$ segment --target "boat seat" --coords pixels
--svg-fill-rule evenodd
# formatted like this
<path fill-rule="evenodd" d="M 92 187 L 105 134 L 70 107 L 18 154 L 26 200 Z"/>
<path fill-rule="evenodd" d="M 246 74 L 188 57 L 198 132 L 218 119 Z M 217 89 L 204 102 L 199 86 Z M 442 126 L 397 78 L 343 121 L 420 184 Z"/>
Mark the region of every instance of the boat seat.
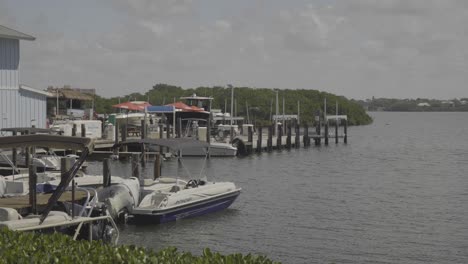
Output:
<path fill-rule="evenodd" d="M 20 219 L 5 221 L 0 222 L 0 228 L 5 227 L 11 230 L 15 230 L 25 228 L 39 226 L 40 220 L 39 215 L 34 215 Z M 72 220 L 72 219 L 67 213 L 59 211 L 51 211 L 47 217 L 44 221 L 42 225 L 47 225 L 60 224 L 64 222 Z"/>
<path fill-rule="evenodd" d="M 12 220 L 16 220 L 21 219 L 20 215 L 18 213 L 15 209 L 11 208 L 7 208 L 1 207 L 0 210 L 0 222 L 8 221 Z"/>

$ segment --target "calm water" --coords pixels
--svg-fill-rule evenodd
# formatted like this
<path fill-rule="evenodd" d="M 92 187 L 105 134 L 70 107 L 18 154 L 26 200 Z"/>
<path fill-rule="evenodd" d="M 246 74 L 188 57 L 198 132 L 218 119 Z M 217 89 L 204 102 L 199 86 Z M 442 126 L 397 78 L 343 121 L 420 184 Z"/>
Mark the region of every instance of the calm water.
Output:
<path fill-rule="evenodd" d="M 214 180 L 233 180 L 244 190 L 230 209 L 214 214 L 162 225 L 136 226 L 127 225 L 122 232 L 121 243 L 138 245 L 156 249 L 172 246 L 198 255 L 207 247 L 225 254 L 240 252 L 266 255 L 271 259 L 287 263 L 468 263 L 468 113 L 371 113 L 375 120 L 374 125 L 350 128 L 349 145 L 342 144 L 278 152 L 234 159 L 212 158 L 208 165 L 208 175 Z M 174 161 L 165 164 L 163 170 L 183 173 Z M 200 164 L 199 159 L 189 159 L 186 167 L 193 168 Z M 131 172 L 127 165 L 114 163 L 116 170 Z"/>

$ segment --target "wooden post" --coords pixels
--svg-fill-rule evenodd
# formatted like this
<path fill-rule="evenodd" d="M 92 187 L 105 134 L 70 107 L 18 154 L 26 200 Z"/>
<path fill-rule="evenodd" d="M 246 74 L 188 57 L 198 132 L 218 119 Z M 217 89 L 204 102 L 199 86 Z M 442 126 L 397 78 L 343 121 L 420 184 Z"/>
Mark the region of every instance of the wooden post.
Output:
<path fill-rule="evenodd" d="M 12 162 L 15 167 L 17 166 L 17 150 L 18 149 L 14 148 L 12 150 Z M 17 135 L 17 132 L 15 131 L 12 132 L 14 137 L 15 136 Z"/>
<path fill-rule="evenodd" d="M 211 112 L 210 115 L 207 121 L 206 134 L 206 141 L 209 145 L 211 142 Z"/>
<path fill-rule="evenodd" d="M 346 119 L 345 121 L 344 126 L 344 143 L 347 144 L 347 133 L 348 135 L 347 131 L 347 128 L 348 124 Z"/>
<path fill-rule="evenodd" d="M 161 176 L 161 158 L 159 152 L 155 157 L 154 167 L 153 178 L 155 180 Z"/>
<path fill-rule="evenodd" d="M 86 128 L 85 124 L 81 124 L 81 137 L 86 137 Z"/>
<path fill-rule="evenodd" d="M 338 125 L 339 119 L 335 119 L 335 142 L 337 145 L 339 141 L 338 134 Z"/>
<path fill-rule="evenodd" d="M 72 131 L 72 136 L 77 136 L 77 125 L 75 124 L 73 124 Z"/>
<path fill-rule="evenodd" d="M 268 127 L 268 132 L 267 147 L 267 151 L 269 151 L 269 153 L 272 149 L 272 138 L 274 127 L 274 125 L 272 125 Z"/>
<path fill-rule="evenodd" d="M 36 165 L 29 165 L 29 201 L 31 208 L 31 212 L 34 214 L 38 213 L 37 212 L 37 194 L 36 190 L 37 180 L 37 169 Z"/>
<path fill-rule="evenodd" d="M 145 144 L 141 144 L 142 154 L 141 160 L 141 164 L 142 168 L 145 168 L 146 166 L 147 159 L 146 150 L 146 146 Z"/>
<path fill-rule="evenodd" d="M 168 121 L 166 124 L 166 137 L 168 140 L 171 136 L 171 129 L 170 129 L 171 127 Z"/>
<path fill-rule="evenodd" d="M 309 134 L 308 124 L 306 123 L 304 123 L 304 128 L 303 143 L 304 147 L 307 147 L 308 146 Z"/>
<path fill-rule="evenodd" d="M 288 149 L 291 149 L 292 141 L 291 136 L 292 138 L 292 131 L 291 126 L 292 125 L 288 124 L 287 131 L 287 139 L 286 144 Z"/>
<path fill-rule="evenodd" d="M 131 157 L 131 167 L 132 171 L 131 173 L 132 177 L 134 177 L 138 178 L 140 182 L 140 186 L 143 186 L 144 182 L 143 181 L 143 177 L 141 177 L 140 170 L 140 165 L 139 161 L 140 157 L 140 154 L 136 153 L 133 153 Z"/>
<path fill-rule="evenodd" d="M 64 158 L 61 158 L 61 181 L 64 180 L 63 176 L 65 176 L 67 172 L 71 169 L 75 161 L 75 158 L 66 157 L 62 157 Z M 72 180 L 72 202 L 71 200 L 72 206 L 72 213 L 71 211 L 72 219 L 74 216 L 74 194 L 75 182 L 76 181 Z"/>
<path fill-rule="evenodd" d="M 111 185 L 111 175 L 110 160 L 109 158 L 105 158 L 103 161 L 103 187 L 107 187 Z"/>
<path fill-rule="evenodd" d="M 250 154 L 252 153 L 253 149 L 253 131 L 252 126 L 248 126 L 248 143 L 249 143 L 247 147 L 247 153 Z"/>
<path fill-rule="evenodd" d="M 162 139 L 164 135 L 164 133 L 163 128 L 164 128 L 163 124 L 160 124 L 159 127 L 159 138 Z M 161 146 L 160 145 L 159 150 L 160 154 L 163 154 L 163 147 Z"/>
<path fill-rule="evenodd" d="M 75 181 L 73 177 L 72 184 L 72 191 L 71 206 L 72 210 L 71 214 L 72 220 L 75 216 L 75 209 L 74 205 L 75 201 Z"/>
<path fill-rule="evenodd" d="M 325 141 L 325 145 L 328 145 L 329 143 L 329 132 L 328 127 L 329 129 L 329 124 L 327 120 L 325 120 L 325 129 L 324 133 Z"/>
<path fill-rule="evenodd" d="M 258 127 L 257 130 L 257 152 L 260 153 L 262 152 L 262 127 Z"/>
<path fill-rule="evenodd" d="M 32 158 L 31 154 L 30 149 L 29 147 L 25 147 L 25 167 L 29 168 L 29 165 L 33 164 L 32 163 Z"/>
<path fill-rule="evenodd" d="M 321 119 L 320 110 L 319 110 L 315 118 L 316 118 L 317 125 L 316 126 L 316 134 L 319 136 L 313 141 L 315 141 L 315 145 L 320 145 L 321 143 L 321 121 L 322 121 Z"/>
<path fill-rule="evenodd" d="M 234 128 L 232 124 L 230 127 L 230 142 L 232 143 L 234 139 Z"/>
<path fill-rule="evenodd" d="M 282 128 L 283 124 L 279 125 L 278 124 L 277 139 L 277 148 L 278 150 L 282 148 Z"/>
<path fill-rule="evenodd" d="M 127 134 L 128 136 L 127 126 L 126 124 L 122 124 L 121 131 L 121 141 L 123 142 L 127 141 Z M 125 152 L 127 152 L 128 148 L 127 144 L 123 145 L 122 150 Z"/>
<path fill-rule="evenodd" d="M 115 127 L 115 132 L 114 130 L 115 134 L 114 143 L 116 146 L 119 142 L 119 135 L 120 129 L 119 131 L 119 126 L 118 122 L 116 122 Z M 118 155 L 119 149 L 118 147 L 114 147 L 113 152 L 114 155 Z"/>
<path fill-rule="evenodd" d="M 177 137 L 180 138 L 182 137 L 182 121 L 180 117 L 178 118 L 177 119 L 177 130 L 176 128 Z"/>
<path fill-rule="evenodd" d="M 146 137 L 146 120 L 145 118 L 141 120 L 140 133 L 140 135 L 141 139 L 145 139 Z"/>
<path fill-rule="evenodd" d="M 296 123 L 295 126 L 295 148 L 299 148 L 300 146 L 300 129 L 299 124 Z"/>

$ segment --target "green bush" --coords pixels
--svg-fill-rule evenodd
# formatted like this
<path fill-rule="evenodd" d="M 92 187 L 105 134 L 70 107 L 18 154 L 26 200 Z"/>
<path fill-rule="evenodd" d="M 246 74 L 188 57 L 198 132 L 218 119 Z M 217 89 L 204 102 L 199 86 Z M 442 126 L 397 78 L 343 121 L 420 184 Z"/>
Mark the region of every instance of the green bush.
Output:
<path fill-rule="evenodd" d="M 0 263 L 112 263 L 165 263 L 172 264 L 185 263 L 197 263 L 201 264 L 216 263 L 236 264 L 249 263 L 275 263 L 264 256 L 246 255 L 239 254 L 223 255 L 212 252 L 208 249 L 204 249 L 202 256 L 195 256 L 190 253 L 179 252 L 173 246 L 157 252 L 140 247 L 132 246 L 114 246 L 97 241 L 90 242 L 86 241 L 74 241 L 68 236 L 59 233 L 51 234 L 36 234 L 32 233 L 18 232 L 2 229 L 0 232 Z"/>

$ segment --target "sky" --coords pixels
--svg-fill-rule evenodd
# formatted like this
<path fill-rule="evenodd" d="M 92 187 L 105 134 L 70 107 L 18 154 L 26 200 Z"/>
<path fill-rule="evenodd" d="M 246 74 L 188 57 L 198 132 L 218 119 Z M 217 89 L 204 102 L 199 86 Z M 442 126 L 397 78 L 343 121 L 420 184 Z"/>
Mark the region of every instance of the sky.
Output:
<path fill-rule="evenodd" d="M 188 88 L 203 86 L 244 86 L 262 88 L 301 89 L 316 89 L 356 99 L 376 97 L 399 98 L 428 98 L 447 99 L 468 97 L 468 26 L 468 1 L 464 0 L 202 0 L 40 0 L 0 0 L 0 24 L 36 37 L 36 41 L 21 41 L 20 82 L 36 89 L 67 85 L 79 88 L 95 88 L 98 94 L 106 97 L 121 96 L 136 92 L 145 93 L 158 83 L 172 84 Z"/>

